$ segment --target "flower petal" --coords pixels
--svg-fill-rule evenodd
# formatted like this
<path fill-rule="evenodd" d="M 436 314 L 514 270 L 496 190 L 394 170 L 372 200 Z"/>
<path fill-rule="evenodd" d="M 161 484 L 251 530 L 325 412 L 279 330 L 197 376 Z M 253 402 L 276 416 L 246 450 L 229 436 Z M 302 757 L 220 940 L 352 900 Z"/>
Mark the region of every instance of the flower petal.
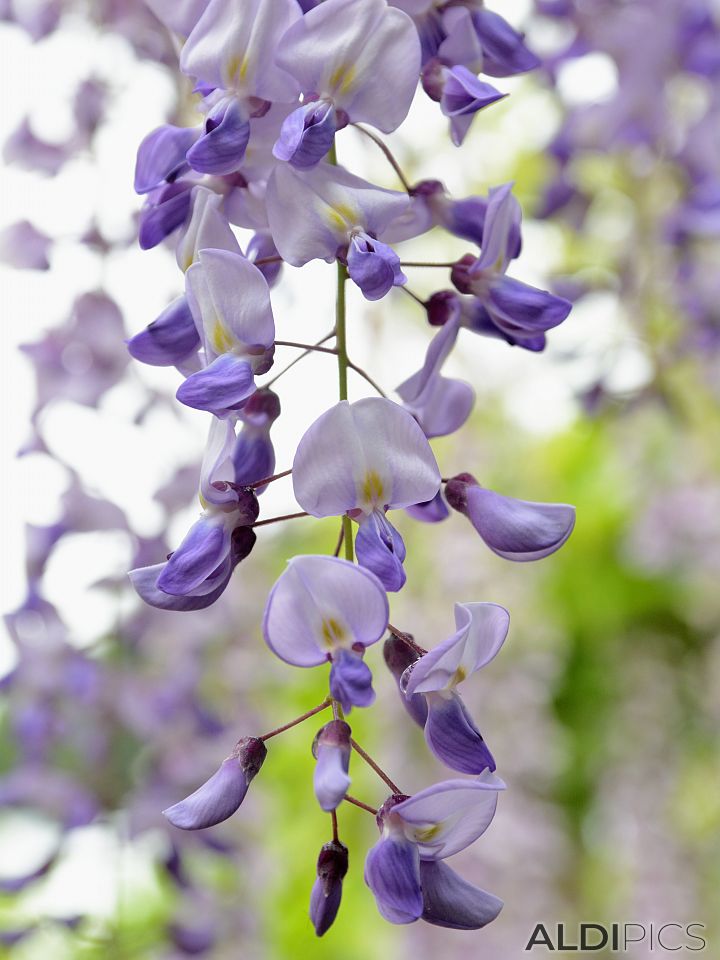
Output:
<path fill-rule="evenodd" d="M 187 595 L 202 583 L 227 557 L 230 551 L 231 534 L 222 521 L 201 518 L 192 527 L 178 548 L 171 556 L 157 580 L 157 587 L 164 592 L 176 596 Z"/>
<path fill-rule="evenodd" d="M 343 648 L 333 654 L 329 682 L 330 692 L 333 698 L 339 701 L 345 714 L 350 713 L 353 706 L 364 707 L 370 706 L 375 701 L 375 693 L 372 687 L 372 675 L 369 668 L 358 653 Z"/>
<path fill-rule="evenodd" d="M 422 919 L 434 925 L 456 929 L 473 930 L 482 928 L 497 917 L 503 906 L 503 901 L 491 894 L 467 882 L 446 864 L 440 861 L 420 861 L 420 873 L 424 907 Z"/>
<path fill-rule="evenodd" d="M 374 894 L 379 911 L 384 918 L 392 923 L 401 924 L 414 922 L 421 916 L 423 909 L 418 851 L 415 844 L 403 838 L 390 836 L 382 838 L 369 852 L 366 859 L 364 877 L 366 883 Z"/>
<path fill-rule="evenodd" d="M 240 408 L 243 402 L 255 392 L 254 374 L 250 363 L 245 359 L 229 354 L 223 354 L 213 360 L 209 366 L 190 375 L 177 390 L 176 396 L 179 401 L 190 407 L 211 412 L 221 419 L 225 419 Z"/>
<path fill-rule="evenodd" d="M 187 153 L 187 160 L 194 170 L 204 174 L 225 175 L 233 172 L 241 166 L 250 137 L 250 124 L 246 109 L 236 97 L 231 97 L 216 106 L 207 117 L 205 133 L 191 147 Z"/>
<path fill-rule="evenodd" d="M 157 366 L 173 366 L 184 361 L 200 348 L 200 340 L 193 317 L 186 298 L 182 296 L 175 300 L 144 330 L 127 341 L 128 350 L 134 358 L 144 363 Z"/>
<path fill-rule="evenodd" d="M 505 559 L 522 562 L 541 559 L 550 555 L 560 548 L 569 538 L 575 524 L 575 508 L 567 504 L 535 503 L 504 496 L 479 486 L 469 486 L 467 492 L 467 515 L 475 528 L 490 549 Z"/>
<path fill-rule="evenodd" d="M 460 696 L 454 692 L 449 696 L 433 692 L 426 695 L 428 714 L 424 730 L 426 742 L 433 753 L 447 766 L 460 772 L 477 775 L 488 769 L 494 772 L 496 765 L 494 759 Z"/>

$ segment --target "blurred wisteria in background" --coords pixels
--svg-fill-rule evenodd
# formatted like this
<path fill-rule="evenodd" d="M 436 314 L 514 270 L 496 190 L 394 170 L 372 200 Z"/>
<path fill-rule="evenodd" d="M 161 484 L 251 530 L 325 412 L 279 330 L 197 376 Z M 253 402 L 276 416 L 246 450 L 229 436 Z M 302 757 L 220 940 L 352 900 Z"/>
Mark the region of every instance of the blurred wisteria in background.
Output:
<path fill-rule="evenodd" d="M 0 941 L 13 957 L 279 958 L 384 955 L 396 957 L 519 957 L 537 923 L 705 923 L 709 956 L 720 941 L 720 758 L 718 750 L 720 663 L 720 410 L 720 13 L 712 0 L 537 0 L 493 5 L 525 35 L 543 65 L 526 77 L 502 80 L 512 96 L 486 113 L 457 152 L 433 103 L 417 97 L 404 128 L 386 138 L 413 183 L 438 174 L 457 197 L 479 194 L 511 178 L 525 212 L 523 277 L 574 301 L 573 313 L 538 356 L 499 340 L 468 338 L 446 369 L 476 385 L 479 402 L 464 435 L 433 441 L 448 477 L 474 463 L 487 486 L 514 496 L 576 504 L 578 527 L 561 553 L 520 569 L 477 547 L 477 534 L 460 519 L 421 527 L 397 520 L 408 549 L 408 587 L 394 600 L 393 618 L 427 647 L 448 635 L 450 598 L 492 599 L 512 610 L 512 632 L 503 654 L 463 691 L 501 761 L 508 789 L 483 844 L 459 857 L 464 876 L 506 900 L 500 918 L 479 936 L 418 925 L 391 927 L 379 918 L 358 857 L 349 866 L 342 911 L 330 936 L 317 941 L 306 915 L 323 815 L 313 799 L 307 735 L 294 730 L 273 744 L 273 759 L 244 802 L 242 815 L 206 832 L 175 831 L 160 813 L 209 777 L 238 735 L 279 725 L 323 699 L 323 679 L 276 661 L 261 642 L 261 600 L 294 553 L 328 552 L 338 535 L 334 521 L 274 529 L 212 609 L 182 614 L 141 606 L 124 573 L 168 555 L 192 521 L 205 419 L 174 402 L 175 373 L 130 363 L 125 344 L 181 292 L 171 249 L 137 250 L 138 201 L 131 189 L 136 147 L 148 130 L 164 122 L 194 123 L 191 84 L 180 77 L 172 37 L 143 0 L 7 0 L 0 4 L 0 48 L 6 103 L 1 246 L 6 342 L 3 352 L 6 634 L 0 653 L 3 703 L 0 709 Z M 398 291 L 378 307 L 348 291 L 352 356 L 390 386 L 409 377 L 433 333 L 424 310 Z M 354 736 L 391 768 L 422 784 L 447 776 L 405 717 L 393 678 L 374 666 L 383 718 L 353 713 Z M 276 310 L 278 335 L 313 342 L 333 323 L 333 269 L 322 262 L 289 273 Z M 289 450 L 325 406 L 326 358 L 306 358 L 276 385 L 284 415 L 272 429 L 277 450 Z M 342 145 L 362 174 L 392 188 L 383 156 L 351 130 Z M 416 259 L 457 260 L 474 245 L 436 233 L 413 242 Z M 362 811 L 348 810 L 342 835 L 364 849 L 376 840 L 375 826 Z M 262 495 L 268 516 L 295 508 L 290 485 L 278 481 Z M 416 271 L 411 288 L 423 299 L 438 290 L 438 273 Z M 382 800 L 371 773 L 354 768 L 355 792 Z M 177 3 L 178 32 L 192 3 Z M 359 379 L 350 399 L 367 395 Z M 646 943 L 627 956 L 647 956 Z"/>

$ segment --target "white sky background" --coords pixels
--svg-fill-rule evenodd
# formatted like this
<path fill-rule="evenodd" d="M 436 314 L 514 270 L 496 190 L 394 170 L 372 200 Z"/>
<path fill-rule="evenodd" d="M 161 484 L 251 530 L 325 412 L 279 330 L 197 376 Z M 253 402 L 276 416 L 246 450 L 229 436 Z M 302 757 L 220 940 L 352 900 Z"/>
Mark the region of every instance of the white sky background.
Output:
<path fill-rule="evenodd" d="M 16 348 L 64 319 L 76 294 L 103 285 L 122 307 L 130 334 L 148 324 L 181 289 L 181 276 L 168 249 L 141 252 L 135 245 L 103 262 L 76 242 L 97 209 L 100 226 L 110 239 L 132 230 L 130 216 L 141 205 L 131 188 L 136 145 L 163 117 L 174 91 L 163 69 L 137 62 L 124 41 L 108 35 L 100 39 L 79 19 L 35 48 L 20 31 L 0 26 L 0 73 L 5 96 L 0 123 L 0 140 L 4 140 L 28 111 L 39 136 L 60 142 L 70 130 L 70 103 L 77 81 L 91 73 L 109 78 L 120 91 L 111 102 L 110 121 L 96 139 L 95 155 L 74 159 L 53 180 L 7 167 L 2 174 L 0 228 L 23 217 L 60 240 L 52 254 L 52 270 L 45 274 L 0 267 L 3 312 L 2 389 L 3 564 L 1 609 L 12 609 L 24 599 L 23 524 L 53 522 L 65 478 L 46 457 L 35 455 L 16 461 L 15 452 L 27 439 L 33 392 L 31 365 Z M 177 462 L 193 462 L 201 455 L 208 415 L 185 409 L 181 420 L 160 414 L 138 429 L 130 422 L 140 396 L 131 381 L 109 392 L 98 412 L 66 403 L 58 404 L 46 418 L 44 432 L 55 452 L 74 466 L 90 488 L 120 504 L 142 532 L 154 532 L 162 513 L 151 499 L 153 491 L 169 479 Z M 613 301 L 595 297 L 576 311 L 565 325 L 551 334 L 551 349 L 541 357 L 465 333 L 446 370 L 483 389 L 502 388 L 508 413 L 526 428 L 551 433 L 574 416 L 573 389 L 591 382 L 595 365 L 591 357 L 611 349 L 619 334 Z M 515 95 L 494 108 L 494 121 L 480 116 L 462 150 L 451 146 L 437 106 L 419 93 L 407 122 L 388 140 L 415 177 L 440 177 L 458 196 L 505 181 L 510 160 L 519 148 L 542 146 L 558 123 L 550 95 L 525 80 L 500 79 L 497 85 Z M 367 368 L 389 390 L 419 366 L 432 333 L 422 315 L 399 292 L 372 306 L 349 284 L 349 336 L 352 358 Z M 84 643 L 102 626 L 103 598 L 88 593 L 87 586 L 100 576 L 122 570 L 128 556 L 107 537 L 102 551 L 67 546 L 48 572 L 46 587 Z M 333 323 L 334 267 L 315 262 L 300 270 L 288 268 L 273 295 L 278 338 L 312 342 L 329 330 Z M 273 432 L 280 470 L 288 466 L 301 432 L 335 399 L 335 372 L 329 356 L 309 357 L 278 384 L 284 411 Z M 512 274 L 544 286 L 560 255 L 559 236 L 551 225 L 526 224 L 524 253 Z M 382 154 L 351 129 L 338 136 L 339 156 L 353 171 L 388 186 L 397 186 Z M 589 100 L 607 95 L 615 81 L 609 65 L 596 57 L 569 67 L 563 86 L 576 98 L 580 89 Z M 403 246 L 404 259 L 445 259 L 468 248 L 463 241 L 441 240 L 436 233 Z M 263 496 L 263 514 L 269 516 L 294 508 L 289 483 L 277 483 Z M 425 294 L 448 284 L 447 272 L 408 270 L 409 286 Z M 134 376 L 173 391 L 179 382 L 177 372 L 135 364 Z M 627 373 L 617 372 L 631 387 L 644 372 L 630 347 Z M 529 3 L 517 0 L 503 5 L 503 14 L 520 24 Z M 352 397 L 358 398 L 369 391 L 351 372 Z M 295 350 L 278 349 L 276 370 L 295 356 Z M 582 345 L 584 357 L 558 364 L 558 359 Z M 178 517 L 174 532 L 180 538 L 191 516 Z"/>
<path fill-rule="evenodd" d="M 135 245 L 105 263 L 77 243 L 96 209 L 101 227 L 110 240 L 131 230 L 131 214 L 141 203 L 131 190 L 135 151 L 142 137 L 161 121 L 174 92 L 163 70 L 136 61 L 124 41 L 111 37 L 97 38 L 89 26 L 77 21 L 36 48 L 20 31 L 0 25 L 0 81 L 4 95 L 0 121 L 1 142 L 29 111 L 39 136 L 60 142 L 69 132 L 71 98 L 78 81 L 93 72 L 121 88 L 111 107 L 111 121 L 97 138 L 96 155 L 73 160 L 52 180 L 10 168 L 3 170 L 0 197 L 0 228 L 23 218 L 61 240 L 52 254 L 52 271 L 43 274 L 0 267 L 2 317 L 0 474 L 3 478 L 1 612 L 15 608 L 24 599 L 24 523 L 53 523 L 66 478 L 45 456 L 16 459 L 15 452 L 28 439 L 34 387 L 31 365 L 16 347 L 64 320 L 76 295 L 102 284 L 123 310 L 129 334 L 148 324 L 181 289 L 181 276 L 168 249 L 141 252 Z M 152 533 L 163 518 L 151 494 L 171 477 L 177 463 L 199 461 L 209 417 L 186 409 L 181 419 L 159 414 L 138 429 L 130 423 L 140 395 L 129 381 L 110 392 L 98 412 L 68 404 L 57 405 L 46 421 L 44 432 L 54 450 L 76 468 L 90 489 L 115 500 L 142 532 Z M 614 348 L 626 335 L 612 298 L 594 298 L 575 311 L 565 325 L 551 335 L 552 349 L 540 356 L 465 333 L 446 371 L 472 382 L 480 391 L 502 388 L 508 413 L 527 429 L 551 433 L 575 416 L 574 389 L 590 383 L 597 366 L 592 357 Z M 550 97 L 527 82 L 501 79 L 496 85 L 517 94 L 495 108 L 496 123 L 478 118 L 463 150 L 451 147 L 438 107 L 419 94 L 406 125 L 389 140 L 414 177 L 440 177 L 458 196 L 505 181 L 509 162 L 519 148 L 545 144 L 557 122 Z M 389 390 L 419 367 L 433 331 L 400 292 L 372 306 L 349 284 L 349 341 L 352 356 Z M 129 557 L 121 539 L 106 536 L 94 543 L 66 541 L 46 577 L 46 595 L 58 606 L 80 644 L 91 641 L 111 615 L 104 595 L 87 588 L 101 576 L 126 570 Z M 285 267 L 283 283 L 272 294 L 279 338 L 313 342 L 329 330 L 333 324 L 334 267 L 317 262 L 299 270 Z M 278 384 L 284 412 L 273 431 L 280 471 L 288 466 L 301 432 L 336 399 L 336 375 L 332 357 L 309 357 Z M 68 873 L 43 894 L 50 911 L 113 910 L 115 881 L 111 837 L 92 827 L 76 845 L 81 848 Z M 560 255 L 559 238 L 552 226 L 527 225 L 523 255 L 512 274 L 544 286 Z M 355 172 L 390 187 L 398 186 L 381 154 L 352 130 L 338 137 L 339 157 Z M 607 62 L 592 58 L 571 67 L 564 81 L 567 90 L 598 100 L 612 89 L 614 78 Z M 42 844 L 42 834 L 5 819 L 1 845 L 9 872 L 25 868 L 28 840 Z M 463 241 L 439 243 L 436 234 L 403 247 L 404 259 L 444 259 L 467 248 Z M 618 388 L 635 386 L 644 377 L 642 358 L 629 340 L 616 371 Z M 279 482 L 263 496 L 263 515 L 270 516 L 294 509 L 289 482 Z M 412 288 L 424 294 L 449 284 L 446 272 L 407 270 Z M 135 365 L 135 375 L 174 392 L 179 381 L 177 372 Z M 524 0 L 504 1 L 501 12 L 519 24 L 530 5 Z M 12 645 L 0 633 L 0 676 L 12 664 Z M 173 543 L 182 537 L 193 511 L 175 521 Z M 351 398 L 368 394 L 365 383 L 351 374 Z M 295 351 L 278 349 L 276 370 L 294 357 Z M 92 890 L 82 879 L 88 875 L 83 865 L 94 859 Z M 108 861 L 108 883 L 99 882 L 98 863 Z M 573 362 L 559 360 L 582 345 Z"/>

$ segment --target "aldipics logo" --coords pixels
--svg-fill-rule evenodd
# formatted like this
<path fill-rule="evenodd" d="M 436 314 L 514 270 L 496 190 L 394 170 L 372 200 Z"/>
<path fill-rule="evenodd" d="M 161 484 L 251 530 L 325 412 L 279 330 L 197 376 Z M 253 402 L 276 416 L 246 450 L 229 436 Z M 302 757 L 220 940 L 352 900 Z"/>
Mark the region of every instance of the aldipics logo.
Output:
<path fill-rule="evenodd" d="M 525 947 L 525 951 L 584 952 L 606 950 L 624 954 L 634 947 L 645 950 L 650 954 L 657 952 L 676 952 L 680 950 L 703 951 L 708 943 L 702 934 L 706 925 L 699 923 L 684 924 L 671 922 L 661 924 L 651 923 L 627 922 L 610 924 L 592 923 L 581 923 L 573 927 L 562 923 L 552 926 L 541 923 L 536 925 Z"/>

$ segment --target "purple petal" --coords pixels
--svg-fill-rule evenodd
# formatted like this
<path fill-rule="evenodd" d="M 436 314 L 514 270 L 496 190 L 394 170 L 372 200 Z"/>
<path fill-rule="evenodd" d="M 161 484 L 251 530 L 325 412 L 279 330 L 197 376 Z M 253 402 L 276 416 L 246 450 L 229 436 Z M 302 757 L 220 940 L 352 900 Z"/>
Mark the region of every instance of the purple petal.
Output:
<path fill-rule="evenodd" d="M 232 97 L 227 100 L 221 101 L 207 117 L 205 132 L 187 152 L 187 160 L 193 169 L 201 173 L 219 175 L 228 174 L 240 168 L 250 137 L 250 123 L 244 107 L 237 98 Z"/>
<path fill-rule="evenodd" d="M 300 169 L 311 167 L 320 161 L 328 152 L 332 146 L 337 128 L 337 116 L 333 104 L 326 101 L 314 101 L 300 107 L 291 113 L 284 121 L 278 139 L 273 148 L 273 155 L 278 159 L 286 161 Z"/>
<path fill-rule="evenodd" d="M 515 75 L 537 68 L 541 63 L 538 57 L 527 48 L 521 35 L 511 27 L 503 17 L 481 7 L 472 11 L 473 24 L 483 51 L 483 72 L 489 75 L 498 77 Z"/>
<path fill-rule="evenodd" d="M 370 669 L 364 662 L 359 654 L 345 649 L 341 649 L 333 654 L 332 663 L 329 679 L 329 687 L 332 697 L 340 702 L 345 713 L 349 714 L 353 706 L 362 707 L 369 707 L 375 701 L 375 693 L 372 687 L 372 675 Z"/>
<path fill-rule="evenodd" d="M 572 302 L 508 277 L 498 277 L 491 287 L 489 297 L 485 304 L 492 319 L 502 331 L 512 336 L 537 335 L 562 323 L 568 316 L 572 308 Z"/>
<path fill-rule="evenodd" d="M 456 929 L 473 930 L 482 928 L 497 917 L 503 906 L 503 901 L 466 881 L 446 864 L 442 862 L 420 861 L 420 874 L 424 906 L 422 919 L 434 925 Z"/>
<path fill-rule="evenodd" d="M 277 258 L 277 262 L 269 263 L 261 263 L 258 268 L 264 276 L 268 286 L 272 287 L 278 279 L 282 266 L 277 249 L 272 238 L 272 234 L 267 230 L 259 230 L 253 236 L 246 247 L 246 254 L 249 261 L 255 265 L 256 261 Z"/>
<path fill-rule="evenodd" d="M 442 522 L 449 516 L 450 512 L 446 504 L 441 491 L 439 491 L 433 499 L 407 507 L 406 512 L 415 520 L 423 522 L 433 523 Z"/>
<path fill-rule="evenodd" d="M 401 269 L 399 257 L 391 247 L 364 234 L 357 234 L 352 239 L 349 246 L 347 257 L 348 275 L 360 288 L 365 298 L 372 301 L 382 299 L 394 286 L 406 284 L 407 280 Z"/>
<path fill-rule="evenodd" d="M 358 643 L 365 647 L 378 641 L 387 627 L 389 612 L 386 594 L 376 576 L 363 568 L 339 558 L 323 556 L 296 556 L 289 562 L 286 570 L 272 588 L 266 605 L 263 623 L 265 640 L 276 655 L 290 664 L 307 667 L 326 662 L 329 654 L 342 647 L 347 649 Z"/>
<path fill-rule="evenodd" d="M 232 574 L 233 566 L 229 561 L 221 566 L 222 574 L 212 578 L 213 588 L 207 592 L 198 594 L 194 593 L 184 596 L 172 596 L 157 588 L 157 581 L 159 576 L 165 568 L 165 563 L 158 564 L 153 566 L 140 568 L 130 571 L 128 575 L 136 592 L 147 604 L 160 609 L 182 612 L 188 612 L 206 608 L 213 604 L 225 590 Z M 254 532 L 250 530 L 248 532 L 255 536 Z"/>
<path fill-rule="evenodd" d="M 48 256 L 53 244 L 52 238 L 36 229 L 29 221 L 23 220 L 10 225 L 0 232 L 0 260 L 17 269 L 49 270 L 50 266 Z"/>
<path fill-rule="evenodd" d="M 198 129 L 176 127 L 170 124 L 165 124 L 148 134 L 141 143 L 138 149 L 134 181 L 134 189 L 139 194 L 147 194 L 164 182 L 170 182 L 176 179 L 183 171 L 188 169 L 186 154 L 198 137 Z"/>
<path fill-rule="evenodd" d="M 453 692 L 449 696 L 438 693 L 427 693 L 428 715 L 424 730 L 426 742 L 434 755 L 450 768 L 460 772 L 477 775 L 488 769 L 493 771 L 497 768 L 494 759 L 459 695 Z"/>
<path fill-rule="evenodd" d="M 222 521 L 211 521 L 201 517 L 191 528 L 179 547 L 171 556 L 157 580 L 157 587 L 164 592 L 176 596 L 187 595 L 202 583 L 227 557 L 230 551 L 230 532 Z"/>
<path fill-rule="evenodd" d="M 219 418 L 224 419 L 240 408 L 243 402 L 255 392 L 254 374 L 251 365 L 246 359 L 230 354 L 222 354 L 207 367 L 189 376 L 177 390 L 176 397 L 181 402 L 196 409 L 209 411 Z"/>
<path fill-rule="evenodd" d="M 154 322 L 127 342 L 128 350 L 134 358 L 144 363 L 157 366 L 173 366 L 181 363 L 200 348 L 200 340 L 194 320 L 185 296 L 181 296 L 171 303 Z"/>
<path fill-rule="evenodd" d="M 355 549 L 358 563 L 373 572 L 388 591 L 399 591 L 405 583 L 406 576 L 402 565 L 406 554 L 404 541 L 398 532 L 381 512 L 374 510 L 371 515 L 361 520 L 355 540 Z"/>
<path fill-rule="evenodd" d="M 223 822 L 237 810 L 243 801 L 250 783 L 263 764 L 267 751 L 263 742 L 256 738 L 246 738 L 239 742 L 232 756 L 223 761 L 218 771 L 196 791 L 186 799 L 162 812 L 174 826 L 187 830 L 202 829 Z"/>
<path fill-rule="evenodd" d="M 567 504 L 537 503 L 520 500 L 502 495 L 478 486 L 468 486 L 467 491 L 467 515 L 475 528 L 489 548 L 505 559 L 521 562 L 536 560 L 549 556 L 561 547 L 569 538 L 575 523 L 575 508 Z"/>
<path fill-rule="evenodd" d="M 456 632 L 424 656 L 408 670 L 402 687 L 408 695 L 449 689 L 489 663 L 496 655 L 506 638 L 509 627 L 509 615 L 505 607 L 492 603 L 475 602 L 455 605 Z"/>
<path fill-rule="evenodd" d="M 498 792 L 506 787 L 500 779 L 486 772 L 480 778 L 469 780 L 457 779 L 440 782 L 425 789 L 396 805 L 392 811 L 403 821 L 406 834 L 417 842 L 420 857 L 424 860 L 439 860 L 447 858 L 464 849 L 476 840 L 487 829 L 493 818 L 497 803 Z"/>
<path fill-rule="evenodd" d="M 138 239 L 142 250 L 152 249 L 186 221 L 190 210 L 192 183 L 179 181 L 161 189 L 151 197 L 143 208 L 140 215 Z"/>
<path fill-rule="evenodd" d="M 365 865 L 365 882 L 374 894 L 379 911 L 384 918 L 392 923 L 401 924 L 414 922 L 422 915 L 423 904 L 420 880 L 420 868 L 418 852 L 416 845 L 401 837 L 390 836 L 382 838 L 368 853 Z"/>

